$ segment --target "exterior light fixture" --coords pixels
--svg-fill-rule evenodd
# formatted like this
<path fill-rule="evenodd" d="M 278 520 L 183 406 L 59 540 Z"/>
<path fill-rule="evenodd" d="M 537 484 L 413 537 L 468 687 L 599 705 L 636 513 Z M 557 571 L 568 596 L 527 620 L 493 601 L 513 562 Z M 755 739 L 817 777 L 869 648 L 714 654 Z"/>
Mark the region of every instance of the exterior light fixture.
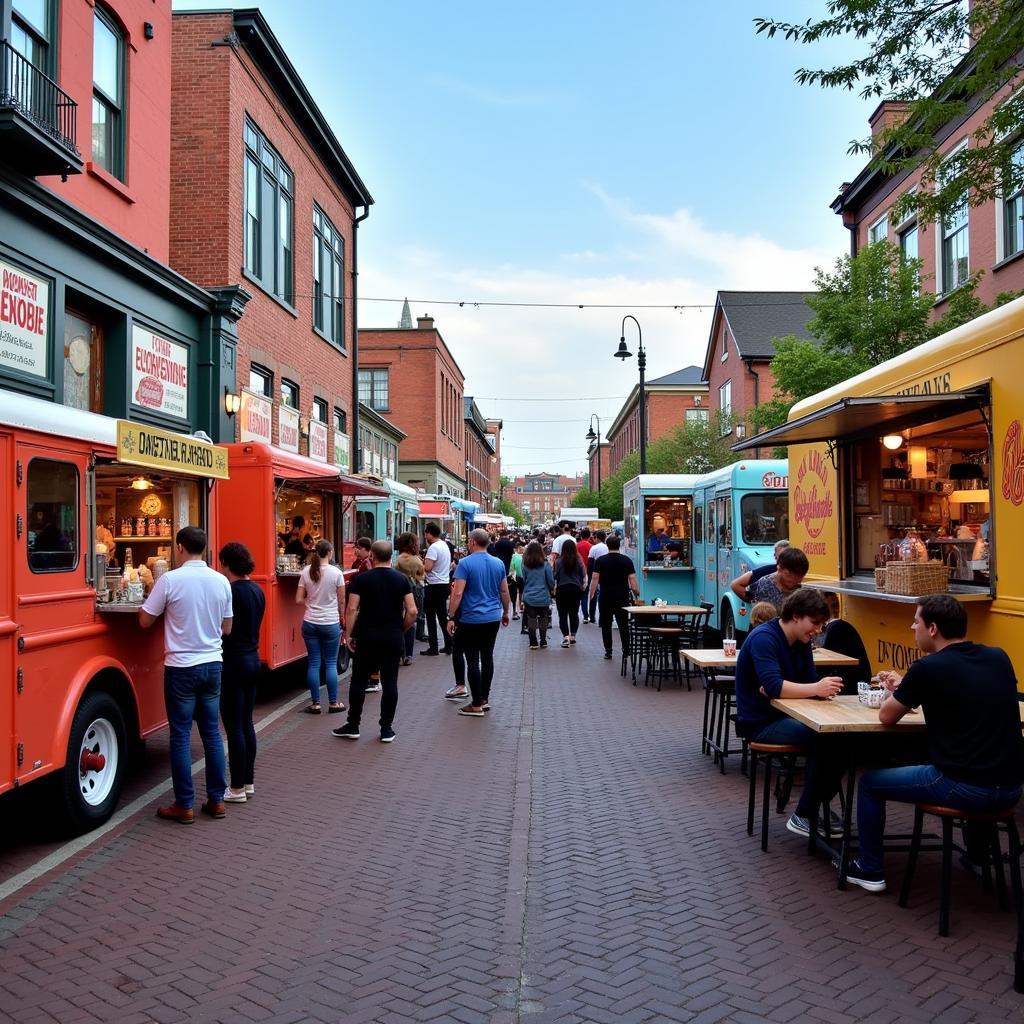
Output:
<path fill-rule="evenodd" d="M 887 434 L 881 439 L 884 446 L 886 448 L 893 451 L 898 450 L 903 444 L 903 437 L 899 434 Z"/>
<path fill-rule="evenodd" d="M 152 489 L 153 485 L 148 479 L 143 476 L 138 477 L 133 479 L 131 485 L 131 489 L 142 490 Z"/>
<path fill-rule="evenodd" d="M 241 396 L 225 388 L 224 403 L 225 411 L 227 415 L 232 416 L 236 414 L 240 409 L 241 405 Z"/>

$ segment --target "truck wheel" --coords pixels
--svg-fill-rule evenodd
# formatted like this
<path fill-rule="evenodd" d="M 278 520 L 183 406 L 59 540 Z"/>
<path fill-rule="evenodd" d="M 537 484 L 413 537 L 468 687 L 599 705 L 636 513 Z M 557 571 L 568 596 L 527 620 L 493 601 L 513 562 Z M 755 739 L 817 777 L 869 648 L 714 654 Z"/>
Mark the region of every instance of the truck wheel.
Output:
<path fill-rule="evenodd" d="M 128 748 L 123 714 L 117 702 L 106 692 L 93 692 L 85 696 L 77 710 L 71 727 L 66 763 L 62 773 L 60 789 L 63 814 L 72 830 L 77 834 L 97 827 L 109 819 L 120 798 L 128 756 Z"/>
<path fill-rule="evenodd" d="M 720 616 L 720 629 L 722 638 L 728 635 L 730 628 L 737 644 L 737 648 L 741 647 L 748 633 L 738 625 L 735 619 L 732 607 L 727 601 L 723 605 Z"/>

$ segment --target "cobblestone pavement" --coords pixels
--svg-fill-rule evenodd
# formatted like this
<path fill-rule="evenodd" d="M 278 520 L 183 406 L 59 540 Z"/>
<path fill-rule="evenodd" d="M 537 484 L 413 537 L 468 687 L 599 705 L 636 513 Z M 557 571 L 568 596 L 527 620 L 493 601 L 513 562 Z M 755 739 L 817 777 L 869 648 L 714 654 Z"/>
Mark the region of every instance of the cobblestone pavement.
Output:
<path fill-rule="evenodd" d="M 402 673 L 396 744 L 378 744 L 369 697 L 361 741 L 352 743 L 330 737 L 337 718 L 290 713 L 261 734 L 256 799 L 218 822 L 203 818 L 187 828 L 154 819 L 155 804 L 0 906 L 0 1020 L 16 1022 L 365 1022 L 456 1021 L 478 1024 L 607 1022 L 930 1021 L 946 1023 L 1022 1020 L 1024 999 L 1011 991 L 1012 922 L 966 873 L 956 872 L 950 939 L 936 936 L 936 855 L 922 857 L 910 910 L 899 910 L 893 893 L 837 892 L 828 862 L 811 858 L 775 816 L 767 854 L 745 832 L 746 786 L 736 764 L 722 777 L 699 752 L 702 693 L 632 688 L 601 655 L 596 627 L 585 626 L 577 649 L 528 652 L 513 629 L 500 635 L 493 709 L 486 720 L 461 718 L 440 695 L 450 681 L 448 658 L 420 659 Z M 902 859 L 892 857 L 889 884 L 899 881 Z"/>

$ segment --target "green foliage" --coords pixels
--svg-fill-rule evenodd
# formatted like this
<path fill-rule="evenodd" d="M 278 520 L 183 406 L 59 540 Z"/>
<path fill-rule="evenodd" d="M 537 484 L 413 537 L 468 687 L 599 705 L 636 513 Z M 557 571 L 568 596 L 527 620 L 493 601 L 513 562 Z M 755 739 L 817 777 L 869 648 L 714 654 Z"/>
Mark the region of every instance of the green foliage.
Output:
<path fill-rule="evenodd" d="M 526 518 L 523 514 L 521 510 L 516 508 L 512 502 L 506 499 L 501 499 L 496 504 L 495 509 L 499 514 L 513 517 L 516 523 L 520 525 L 526 522 Z"/>
<path fill-rule="evenodd" d="M 983 274 L 982 270 L 978 271 L 969 278 L 965 284 L 951 293 L 948 298 L 943 315 L 931 324 L 928 334 L 928 338 L 933 338 L 973 320 L 990 309 L 976 296 L 975 290 Z"/>
<path fill-rule="evenodd" d="M 778 394 L 776 410 L 784 406 L 786 414 L 794 402 L 832 386 L 861 371 L 861 362 L 854 354 L 830 351 L 822 345 L 790 336 L 776 340 L 776 354 L 771 365 Z"/>
<path fill-rule="evenodd" d="M 956 210 L 966 200 L 974 206 L 991 200 L 1000 189 L 1010 193 L 1024 183 L 1024 164 L 1011 158 L 1024 122 L 1024 92 L 1012 94 L 994 109 L 974 133 L 970 144 L 948 159 L 938 149 L 945 140 L 944 126 L 960 121 L 979 103 L 987 103 L 1015 79 L 1019 71 L 1018 54 L 1024 44 L 1024 0 L 978 0 L 972 6 L 959 0 L 828 0 L 826 17 L 795 24 L 768 18 L 754 18 L 757 33 L 810 46 L 837 38 L 854 39 L 861 49 L 850 62 L 821 68 L 801 67 L 794 73 L 798 83 L 856 91 L 865 99 L 905 103 L 906 113 L 875 137 L 851 141 L 849 152 L 869 154 L 873 165 L 887 175 L 921 167 L 922 186 L 901 196 L 889 215 L 896 221 L 916 211 L 920 222 L 932 222 Z"/>

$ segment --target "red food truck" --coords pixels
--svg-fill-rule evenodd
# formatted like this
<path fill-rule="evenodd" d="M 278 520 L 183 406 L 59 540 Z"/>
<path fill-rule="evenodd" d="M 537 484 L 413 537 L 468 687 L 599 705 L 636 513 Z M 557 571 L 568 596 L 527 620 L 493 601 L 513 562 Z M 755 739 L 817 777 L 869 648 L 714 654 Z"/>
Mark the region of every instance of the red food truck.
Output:
<path fill-rule="evenodd" d="M 107 820 L 119 799 L 131 746 L 166 724 L 163 694 L 163 632 L 142 629 L 137 612 L 155 578 L 175 566 L 174 535 L 184 525 L 215 526 L 214 483 L 228 476 L 228 451 L 204 439 L 119 420 L 8 392 L 0 392 L 0 603 L 0 793 L 50 776 L 59 808 L 75 830 L 84 831 Z"/>

